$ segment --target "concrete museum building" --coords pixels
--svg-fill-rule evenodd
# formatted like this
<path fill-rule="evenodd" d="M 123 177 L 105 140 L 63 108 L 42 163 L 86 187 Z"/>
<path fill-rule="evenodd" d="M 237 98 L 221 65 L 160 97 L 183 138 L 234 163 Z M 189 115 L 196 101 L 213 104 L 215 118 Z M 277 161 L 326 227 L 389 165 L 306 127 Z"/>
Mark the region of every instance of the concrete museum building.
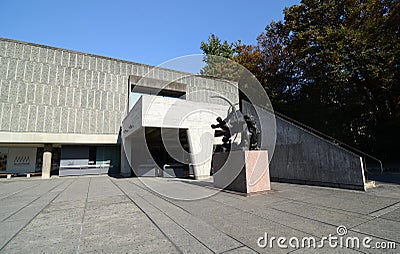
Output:
<path fill-rule="evenodd" d="M 213 93 L 224 96 L 234 103 L 240 103 L 238 89 L 233 85 L 221 80 L 192 75 L 186 73 L 115 59 L 46 46 L 0 38 L 0 174 L 21 174 L 41 172 L 43 179 L 52 175 L 117 174 L 127 176 L 132 174 L 130 166 L 137 168 L 136 174 L 154 176 L 193 176 L 198 179 L 210 176 L 212 148 L 217 142 L 210 144 L 205 156 L 211 157 L 202 165 L 196 163 L 197 157 L 182 158 L 189 165 L 197 165 L 173 172 L 165 165 L 174 165 L 174 160 L 159 140 L 163 128 L 167 135 L 178 135 L 182 146 L 188 151 L 196 151 L 201 136 L 205 133 L 215 135 L 210 126 L 218 115 L 225 117 L 228 109 L 226 102 L 211 97 Z M 280 117 L 276 117 L 276 147 L 270 166 L 271 180 L 360 189 L 365 189 L 365 164 L 361 156 L 340 147 Z M 194 119 L 189 119 L 177 130 L 174 120 L 175 116 L 180 119 L 196 108 L 206 109 L 211 114 L 204 114 Z M 145 137 L 148 149 L 156 161 L 143 161 L 142 147 L 134 145 L 137 137 Z M 134 101 L 130 97 L 132 90 L 143 95 Z M 127 144 L 122 149 L 122 137 L 126 137 Z M 127 163 L 126 156 L 130 159 L 134 166 Z M 171 123 L 164 121 L 170 119 Z"/>
<path fill-rule="evenodd" d="M 48 178 L 50 174 L 69 175 L 76 175 L 106 173 L 119 173 L 122 169 L 130 166 L 125 163 L 120 134 L 122 121 L 128 113 L 128 99 L 130 91 L 143 76 L 150 73 L 135 90 L 145 94 L 136 107 L 153 96 L 149 95 L 167 84 L 169 85 L 157 93 L 168 101 L 168 97 L 180 97 L 188 93 L 186 100 L 201 103 L 201 106 L 216 108 L 209 103 L 210 98 L 195 95 L 196 89 L 219 87 L 220 93 L 237 102 L 239 93 L 231 86 L 217 80 L 195 76 L 183 79 L 179 82 L 170 82 L 188 74 L 177 71 L 164 69 L 148 72 L 155 67 L 146 65 L 45 46 L 6 39 L 0 39 L 0 72 L 1 88 L 0 147 L 1 173 L 22 174 L 30 172 L 42 172 L 43 176 Z M 121 171 L 126 175 L 130 174 L 129 168 Z M 158 137 L 156 133 L 148 134 L 149 138 Z M 154 125 L 147 132 L 157 132 Z M 210 125 L 215 119 L 208 119 Z M 191 104 L 181 105 L 185 107 Z"/>

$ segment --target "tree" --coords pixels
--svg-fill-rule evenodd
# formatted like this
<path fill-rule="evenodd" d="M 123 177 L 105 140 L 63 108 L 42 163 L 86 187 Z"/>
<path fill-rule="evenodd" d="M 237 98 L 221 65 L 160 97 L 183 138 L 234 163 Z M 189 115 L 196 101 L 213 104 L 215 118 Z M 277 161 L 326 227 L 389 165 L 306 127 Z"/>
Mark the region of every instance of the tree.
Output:
<path fill-rule="evenodd" d="M 302 120 L 338 138 L 367 149 L 375 153 L 379 136 L 378 130 L 388 122 L 392 121 L 399 109 L 399 61 L 400 57 L 399 26 L 399 1 L 387 0 L 360 0 L 356 1 L 344 0 L 327 0 L 323 1 L 309 0 L 303 0 L 300 5 L 291 7 L 285 10 L 285 19 L 281 26 L 282 32 L 289 35 L 287 46 L 298 77 L 297 81 L 301 88 L 303 110 L 299 112 L 304 116 Z M 399 136 L 396 132 L 391 134 L 399 141 Z M 393 144 L 388 140 L 382 143 Z"/>
<path fill-rule="evenodd" d="M 257 39 L 257 45 L 247 45 L 224 42 L 214 35 L 210 36 L 208 43 L 202 43 L 202 51 L 207 54 L 215 54 L 233 59 L 251 71 L 265 88 L 273 104 L 275 109 L 345 142 L 356 146 L 385 158 L 396 157 L 394 153 L 400 141 L 400 72 L 400 5 L 399 0 L 303 0 L 299 5 L 295 5 L 284 10 L 284 20 L 270 23 Z"/>

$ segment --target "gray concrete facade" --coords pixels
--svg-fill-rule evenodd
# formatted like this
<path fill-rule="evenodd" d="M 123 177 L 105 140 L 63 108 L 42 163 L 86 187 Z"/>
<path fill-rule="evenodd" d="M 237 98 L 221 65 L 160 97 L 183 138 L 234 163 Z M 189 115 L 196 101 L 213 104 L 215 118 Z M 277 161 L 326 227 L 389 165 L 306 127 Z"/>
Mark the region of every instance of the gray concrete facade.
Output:
<path fill-rule="evenodd" d="M 8 148 L 17 144 L 21 146 L 34 146 L 42 148 L 47 144 L 54 144 L 58 147 L 66 145 L 120 145 L 119 137 L 122 121 L 128 112 L 130 90 L 135 86 L 142 88 L 140 92 L 147 94 L 173 86 L 189 101 L 225 104 L 224 100 L 210 99 L 210 93 L 221 95 L 236 103 L 238 99 L 237 86 L 220 80 L 202 77 L 198 75 L 85 53 L 30 43 L 0 38 L 0 148 Z M 121 161 L 125 161 L 122 151 Z M 49 161 L 45 158 L 43 154 L 43 161 Z M 32 163 L 36 159 L 31 157 Z"/>
<path fill-rule="evenodd" d="M 116 143 L 121 123 L 127 112 L 129 87 L 128 83 L 129 75 L 137 77 L 143 77 L 164 82 L 179 80 L 188 94 L 188 100 L 201 101 L 206 100 L 194 92 L 200 90 L 211 90 L 219 86 L 220 93 L 224 94 L 232 100 L 237 100 L 238 94 L 232 86 L 220 81 L 196 76 L 188 76 L 188 73 L 165 69 L 142 64 L 41 45 L 0 38 L 0 142 L 21 143 L 49 142 L 54 143 Z"/>

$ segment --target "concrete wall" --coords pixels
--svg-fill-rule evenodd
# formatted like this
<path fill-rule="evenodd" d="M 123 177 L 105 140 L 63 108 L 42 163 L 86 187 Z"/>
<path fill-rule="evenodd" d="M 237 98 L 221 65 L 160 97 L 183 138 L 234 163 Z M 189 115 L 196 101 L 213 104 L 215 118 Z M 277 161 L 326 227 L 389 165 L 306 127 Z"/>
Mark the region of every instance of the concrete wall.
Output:
<path fill-rule="evenodd" d="M 116 143 L 122 120 L 127 115 L 127 110 L 129 86 L 128 81 L 129 75 L 140 77 L 146 76 L 148 79 L 162 81 L 160 84 L 178 80 L 186 90 L 189 96 L 188 100 L 199 101 L 205 101 L 209 99 L 192 93 L 194 91 L 215 89 L 233 101 L 237 99 L 237 91 L 229 84 L 216 80 L 190 75 L 178 71 L 156 68 L 152 66 L 84 53 L 41 45 L 0 38 L 0 143 L 42 143 L 46 142 L 57 143 Z M 224 103 L 219 100 L 215 103 Z"/>
<path fill-rule="evenodd" d="M 361 157 L 337 145 L 315 135 L 302 128 L 279 117 L 276 117 L 277 136 L 275 149 L 270 166 L 270 172 L 271 180 L 277 181 L 306 184 L 323 186 L 365 190 L 364 185 L 365 181 L 364 174 L 364 168 Z"/>
<path fill-rule="evenodd" d="M 362 163 L 361 157 L 327 140 L 308 131 L 303 128 L 280 117 L 264 110 L 258 107 L 254 107 L 245 101 L 242 101 L 242 106 L 243 114 L 254 115 L 259 131 L 261 126 L 261 149 L 267 150 L 271 158 L 270 165 L 270 174 L 271 180 L 276 181 L 346 188 L 364 190 L 364 167 Z M 262 121 L 263 126 L 259 125 Z"/>
<path fill-rule="evenodd" d="M 0 108 L 1 112 L 0 125 L 0 131 L 13 132 L 72 134 L 109 134 L 118 135 L 120 123 L 126 112 L 127 90 L 127 74 L 139 68 L 139 66 L 121 61 L 67 50 L 26 43 L 9 40 L 0 39 Z"/>

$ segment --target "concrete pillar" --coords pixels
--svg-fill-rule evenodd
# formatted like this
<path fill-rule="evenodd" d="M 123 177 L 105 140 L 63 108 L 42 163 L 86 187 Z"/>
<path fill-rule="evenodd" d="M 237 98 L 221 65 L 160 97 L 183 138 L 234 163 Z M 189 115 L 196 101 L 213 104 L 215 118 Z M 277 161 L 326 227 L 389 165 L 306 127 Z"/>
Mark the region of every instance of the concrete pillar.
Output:
<path fill-rule="evenodd" d="M 197 128 L 189 128 L 187 132 L 189 141 L 191 161 L 192 162 L 195 178 L 199 180 L 202 179 L 206 179 L 210 177 L 211 163 L 213 147 L 214 135 L 214 131 L 208 126 Z"/>
<path fill-rule="evenodd" d="M 120 172 L 121 176 L 126 177 L 127 177 L 131 176 L 131 169 L 129 161 L 131 160 L 131 142 L 129 138 L 128 138 L 124 140 L 124 141 L 121 145 L 121 168 Z"/>
<path fill-rule="evenodd" d="M 52 154 L 52 145 L 50 144 L 45 144 L 44 148 L 42 164 L 42 179 L 49 179 L 50 177 L 51 168 Z"/>

